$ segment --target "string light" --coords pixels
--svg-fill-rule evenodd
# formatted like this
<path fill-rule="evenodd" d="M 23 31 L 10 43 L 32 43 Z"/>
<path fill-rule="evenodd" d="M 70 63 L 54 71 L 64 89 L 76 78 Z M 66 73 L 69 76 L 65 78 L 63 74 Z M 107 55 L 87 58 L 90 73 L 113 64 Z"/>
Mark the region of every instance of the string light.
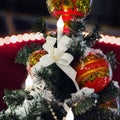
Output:
<path fill-rule="evenodd" d="M 0 46 L 3 46 L 4 44 L 4 39 L 2 38 L 0 38 Z"/>
<path fill-rule="evenodd" d="M 113 44 L 119 46 L 120 46 L 120 37 L 111 36 L 105 35 L 101 35 L 102 37 L 99 41 L 100 43 Z"/>
<path fill-rule="evenodd" d="M 10 37 L 10 42 L 12 43 L 16 43 L 18 40 L 17 36 L 14 35 Z"/>
<path fill-rule="evenodd" d="M 42 40 L 44 39 L 43 34 L 38 32 L 39 33 L 28 33 L 15 35 L 9 36 L 3 37 L 5 38 L 0 38 L 0 46 L 3 46 L 5 44 L 9 45 L 10 43 L 14 44 L 18 42 L 24 42 L 25 40 L 25 42 L 29 41 Z M 120 46 L 120 37 L 118 37 L 106 35 L 101 34 L 101 38 L 102 37 L 99 41 L 101 43 L 109 44 L 113 44 L 119 46 Z"/>
<path fill-rule="evenodd" d="M 25 42 L 29 41 L 42 40 L 44 39 L 43 34 L 39 33 L 24 33 L 26 34 L 21 34 L 9 36 L 3 37 L 5 38 L 0 38 L 0 46 L 2 46 L 6 44 L 9 45 L 10 43 L 14 44 L 18 42 L 24 42 L 25 40 Z"/>
<path fill-rule="evenodd" d="M 4 43 L 2 44 L 10 44 L 10 38 L 11 37 L 7 36 L 6 36 L 4 41 L 3 39 Z"/>

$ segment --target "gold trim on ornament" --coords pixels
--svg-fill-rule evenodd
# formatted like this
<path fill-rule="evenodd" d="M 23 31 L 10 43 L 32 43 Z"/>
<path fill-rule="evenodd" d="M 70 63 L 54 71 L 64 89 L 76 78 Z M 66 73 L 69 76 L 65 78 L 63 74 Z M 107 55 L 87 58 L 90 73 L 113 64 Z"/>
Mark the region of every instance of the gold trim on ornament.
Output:
<path fill-rule="evenodd" d="M 89 71 L 83 74 L 78 78 L 78 82 L 82 81 L 81 82 L 84 82 L 87 81 L 86 79 L 83 78 L 87 78 L 87 76 L 90 76 L 92 73 L 100 73 L 100 70 L 102 74 L 98 76 L 99 78 L 104 77 L 105 75 L 108 76 L 108 74 L 103 74 L 103 73 L 106 73 L 106 71 L 108 71 L 108 68 L 107 67 L 101 67 L 93 70 L 89 70 Z M 104 72 L 101 71 L 101 70 L 104 70 Z M 79 80 L 81 80 L 79 81 Z M 108 73 L 108 72 L 107 72 Z M 94 80 L 94 79 L 93 80 Z"/>

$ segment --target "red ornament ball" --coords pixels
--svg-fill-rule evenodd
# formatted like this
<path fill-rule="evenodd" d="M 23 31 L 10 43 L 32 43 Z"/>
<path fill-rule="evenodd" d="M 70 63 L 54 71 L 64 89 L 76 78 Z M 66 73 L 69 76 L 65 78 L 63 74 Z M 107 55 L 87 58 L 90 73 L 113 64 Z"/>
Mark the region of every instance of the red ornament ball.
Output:
<path fill-rule="evenodd" d="M 110 70 L 111 71 L 109 63 L 103 56 L 99 55 L 97 55 L 89 54 L 89 55 L 79 60 L 79 62 L 75 65 L 75 69 L 77 73 L 76 79 L 78 84 L 79 84 L 80 87 L 84 87 L 93 88 L 95 89 L 95 92 L 98 92 L 102 90 L 110 83 L 111 79 L 111 74 Z"/>

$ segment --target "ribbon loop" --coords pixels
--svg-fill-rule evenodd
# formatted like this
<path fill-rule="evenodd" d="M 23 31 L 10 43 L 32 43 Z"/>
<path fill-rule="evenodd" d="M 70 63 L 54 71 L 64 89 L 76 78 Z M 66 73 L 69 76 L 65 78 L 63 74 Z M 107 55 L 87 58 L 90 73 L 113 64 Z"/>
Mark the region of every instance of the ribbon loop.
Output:
<path fill-rule="evenodd" d="M 72 62 L 73 58 L 73 56 L 68 53 L 64 53 L 61 58 L 58 62 L 59 63 L 63 65 L 68 65 Z"/>

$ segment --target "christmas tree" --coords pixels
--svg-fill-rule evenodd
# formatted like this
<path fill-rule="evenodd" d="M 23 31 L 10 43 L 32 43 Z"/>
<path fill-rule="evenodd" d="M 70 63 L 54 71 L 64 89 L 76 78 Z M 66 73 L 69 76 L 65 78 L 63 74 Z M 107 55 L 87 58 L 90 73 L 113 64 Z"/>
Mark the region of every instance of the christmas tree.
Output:
<path fill-rule="evenodd" d="M 98 120 L 120 120 L 120 112 L 119 87 L 118 83 L 112 80 L 112 70 L 116 68 L 116 62 L 115 55 L 112 51 L 106 54 L 105 54 L 99 49 L 94 49 L 95 44 L 101 37 L 99 34 L 99 28 L 96 24 L 90 33 L 86 33 L 86 25 L 84 19 L 79 19 L 75 15 L 67 24 L 67 33 L 65 27 L 61 34 L 61 31 L 57 30 L 57 32 L 49 29 L 46 23 L 43 19 L 39 19 L 35 24 L 35 31 L 43 33 L 45 39 L 45 43 L 43 45 L 39 44 L 31 44 L 20 49 L 16 57 L 16 62 L 25 65 L 28 72 L 28 75 L 26 79 L 26 85 L 25 89 L 15 90 L 13 91 L 5 90 L 4 100 L 9 108 L 0 112 L 0 120 Z M 82 12 L 82 18 L 87 10 L 88 1 L 80 6 L 78 6 Z M 71 0 L 70 0 L 62 7 L 65 8 L 67 4 L 70 10 L 71 4 Z M 56 0 L 55 5 L 58 9 L 58 0 Z M 77 0 L 76 5 L 82 0 Z M 58 21 L 62 19 L 61 16 Z M 61 24 L 57 26 L 59 27 Z"/>

